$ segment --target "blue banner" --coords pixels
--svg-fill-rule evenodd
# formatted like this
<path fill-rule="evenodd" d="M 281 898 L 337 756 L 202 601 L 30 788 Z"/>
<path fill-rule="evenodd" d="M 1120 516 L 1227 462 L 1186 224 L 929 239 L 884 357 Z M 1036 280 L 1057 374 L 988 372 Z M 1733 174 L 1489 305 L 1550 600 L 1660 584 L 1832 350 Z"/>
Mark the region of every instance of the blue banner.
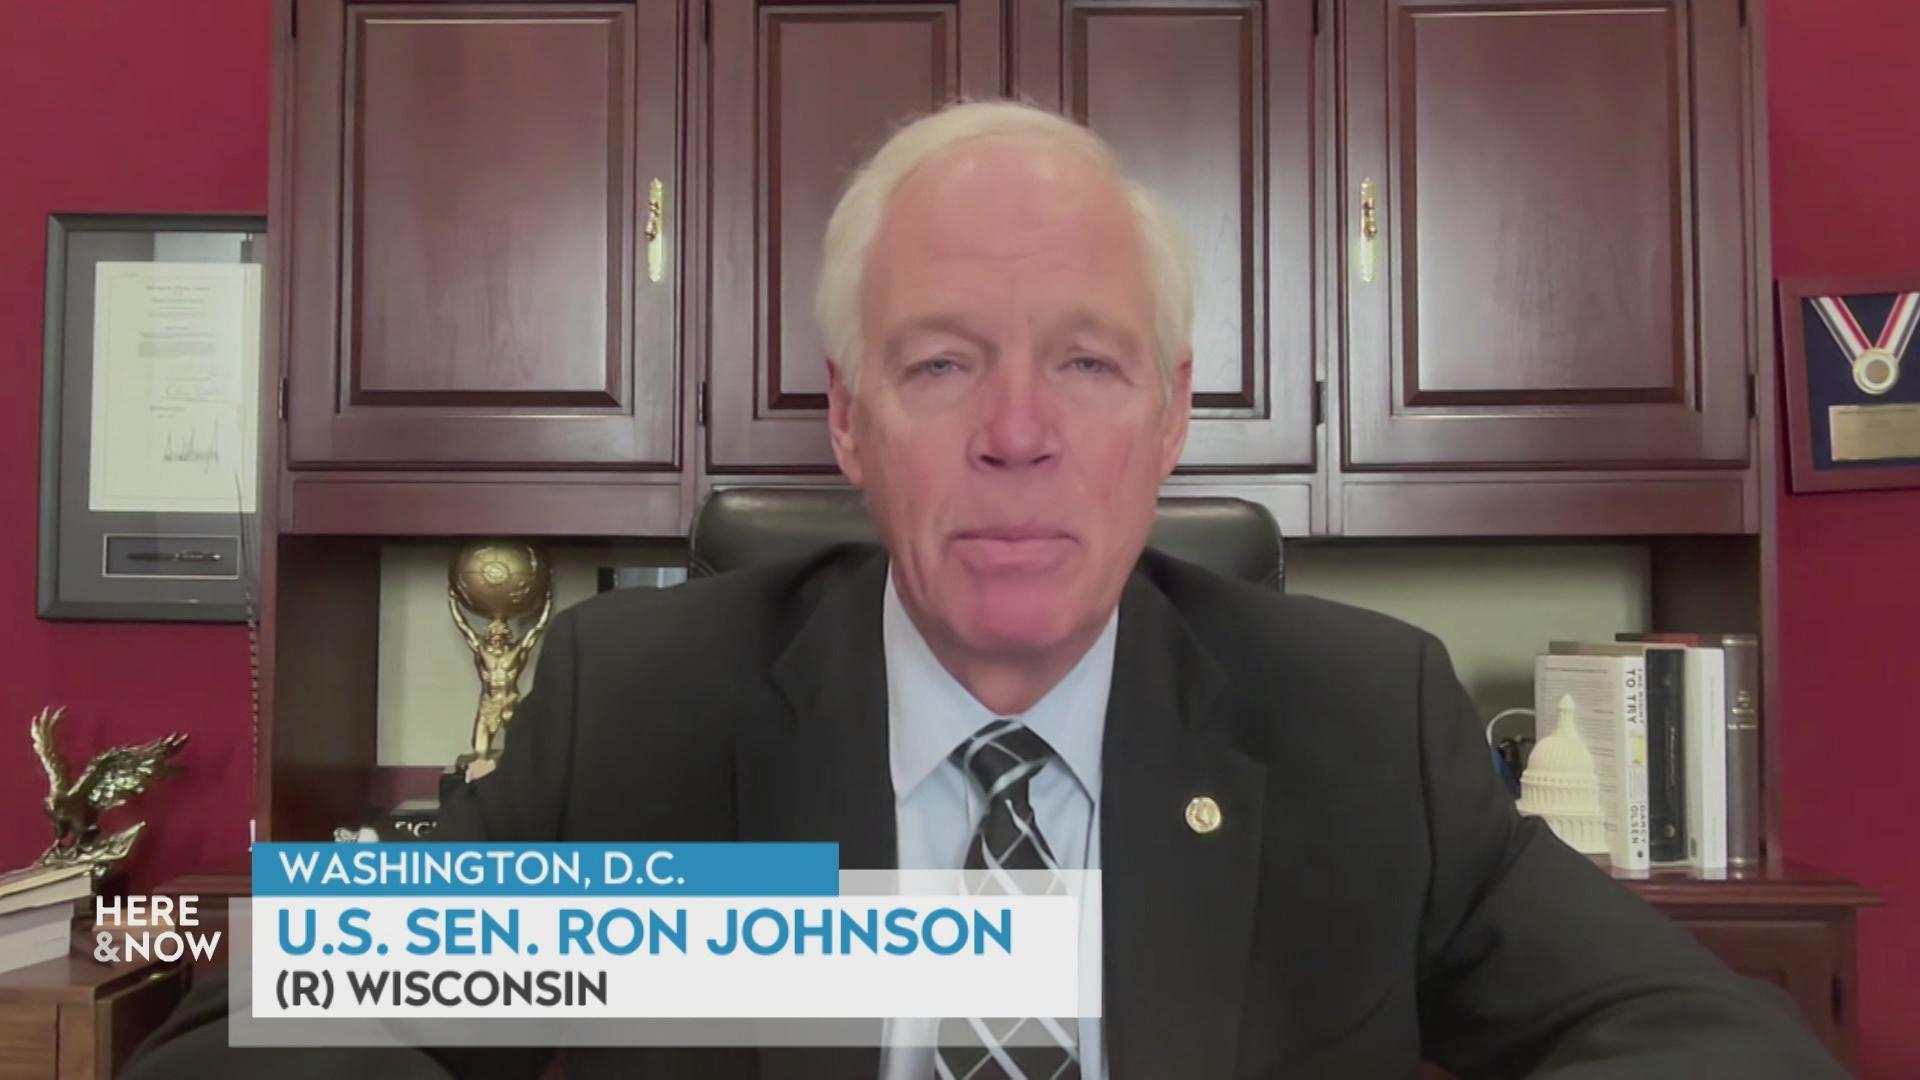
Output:
<path fill-rule="evenodd" d="M 252 892 L 257 896 L 360 897 L 560 896 L 639 897 L 824 897 L 838 895 L 838 848 L 833 843 L 539 844 L 408 842 L 394 843 L 255 843 L 252 848 Z"/>

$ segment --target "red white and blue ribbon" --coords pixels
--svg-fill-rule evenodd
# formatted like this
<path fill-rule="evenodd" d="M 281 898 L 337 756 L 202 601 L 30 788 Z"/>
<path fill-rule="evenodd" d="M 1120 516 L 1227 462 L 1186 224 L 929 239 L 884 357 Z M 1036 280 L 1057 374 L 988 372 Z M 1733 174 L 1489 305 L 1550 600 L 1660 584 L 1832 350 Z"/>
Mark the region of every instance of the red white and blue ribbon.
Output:
<path fill-rule="evenodd" d="M 1878 336 L 1871 339 L 1844 300 L 1839 297 L 1817 297 L 1812 299 L 1813 306 L 1851 363 L 1856 384 L 1868 394 L 1885 394 L 1897 382 L 1900 364 L 1920 322 L 1920 292 L 1899 293 Z"/>

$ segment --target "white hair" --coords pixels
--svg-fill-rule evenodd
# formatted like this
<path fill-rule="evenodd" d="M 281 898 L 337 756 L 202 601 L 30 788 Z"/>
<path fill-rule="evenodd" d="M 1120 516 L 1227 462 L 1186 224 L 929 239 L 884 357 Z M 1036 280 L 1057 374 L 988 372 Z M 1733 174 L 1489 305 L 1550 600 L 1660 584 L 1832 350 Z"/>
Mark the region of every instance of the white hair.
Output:
<path fill-rule="evenodd" d="M 958 103 L 915 120 L 895 132 L 854 174 L 828 222 L 816 295 L 816 315 L 829 355 L 850 387 L 856 384 L 862 359 L 860 296 L 867 255 L 891 196 L 907 178 L 928 161 L 963 144 L 986 139 L 1027 139 L 1081 156 L 1113 180 L 1126 195 L 1138 228 L 1153 302 L 1154 354 L 1163 390 L 1170 386 L 1177 360 L 1190 344 L 1194 305 L 1191 256 L 1179 224 L 1155 195 L 1125 175 L 1108 145 L 1089 129 L 1051 112 L 1009 100 Z"/>

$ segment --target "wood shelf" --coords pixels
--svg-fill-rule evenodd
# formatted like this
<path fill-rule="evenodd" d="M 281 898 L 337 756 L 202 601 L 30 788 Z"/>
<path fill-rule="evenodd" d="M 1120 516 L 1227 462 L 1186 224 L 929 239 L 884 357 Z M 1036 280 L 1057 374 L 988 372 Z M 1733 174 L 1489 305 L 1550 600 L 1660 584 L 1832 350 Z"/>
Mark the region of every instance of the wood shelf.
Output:
<path fill-rule="evenodd" d="M 1728 908 L 1741 909 L 1818 907 L 1854 910 L 1881 905 L 1882 900 L 1856 883 L 1800 864 L 1784 863 L 1751 870 L 1728 870 L 1724 876 L 1706 877 L 1688 869 L 1658 869 L 1646 874 L 1613 873 L 1614 877 L 1650 903 L 1663 908 Z"/>

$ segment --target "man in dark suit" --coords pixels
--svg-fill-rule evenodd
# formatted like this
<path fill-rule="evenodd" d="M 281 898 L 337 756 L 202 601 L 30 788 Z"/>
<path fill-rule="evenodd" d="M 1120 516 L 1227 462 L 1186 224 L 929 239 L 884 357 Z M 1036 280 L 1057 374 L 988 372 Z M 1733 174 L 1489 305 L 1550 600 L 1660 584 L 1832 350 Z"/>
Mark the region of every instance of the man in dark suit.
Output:
<path fill-rule="evenodd" d="M 895 1025 L 885 1048 L 592 1049 L 569 1053 L 568 1076 L 1104 1078 L 1409 1077 L 1423 1056 L 1467 1076 L 1814 1077 L 1840 1073 L 1783 1000 L 1722 968 L 1689 938 L 1535 823 L 1519 819 L 1491 767 L 1477 716 L 1434 637 L 1379 615 L 1254 588 L 1143 549 L 1157 494 L 1184 445 L 1191 385 L 1191 271 L 1172 221 L 1085 129 L 1019 105 L 962 105 L 902 129 L 853 180 L 828 231 L 819 306 L 832 364 L 830 429 L 842 468 L 866 493 L 884 548 L 847 547 L 657 592 L 617 592 L 559 615 L 500 767 L 443 807 L 443 837 L 520 841 L 834 840 L 846 869 L 934 866 L 1098 867 L 1104 875 L 1104 1018 L 1060 1027 L 1052 1046 L 993 1046 L 994 1030 Z M 507 1051 L 268 1056 L 247 1050 L 224 1060 L 257 1068 L 532 1074 L 539 1062 Z M 225 1039 L 212 1006 L 177 1016 L 139 1077 L 206 1066 Z"/>

